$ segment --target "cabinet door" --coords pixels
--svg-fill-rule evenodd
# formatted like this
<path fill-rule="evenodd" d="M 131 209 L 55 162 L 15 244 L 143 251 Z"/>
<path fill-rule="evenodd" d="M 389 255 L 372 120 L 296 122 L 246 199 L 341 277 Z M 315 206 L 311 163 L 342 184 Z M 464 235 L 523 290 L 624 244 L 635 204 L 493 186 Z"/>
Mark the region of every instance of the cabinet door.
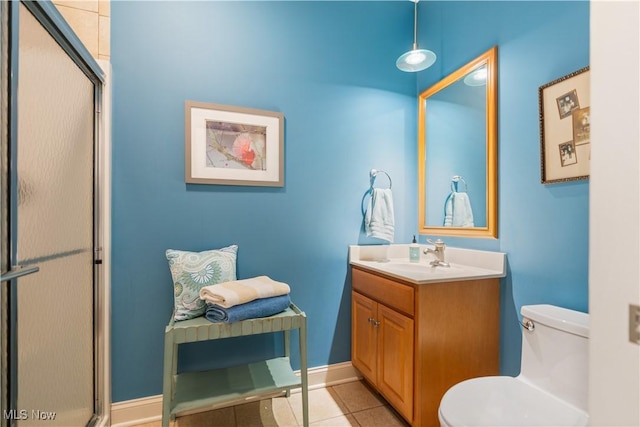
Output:
<path fill-rule="evenodd" d="M 377 308 L 377 320 L 381 323 L 374 329 L 377 329 L 379 342 L 377 366 L 377 385 L 380 391 L 398 412 L 411 422 L 413 418 L 413 383 L 414 361 L 414 347 L 413 320 L 381 304 Z"/>
<path fill-rule="evenodd" d="M 356 292 L 352 292 L 352 364 L 357 369 L 372 383 L 376 384 L 376 359 L 377 347 L 376 336 L 373 322 L 376 317 L 376 309 L 377 303 L 370 299 Z"/>

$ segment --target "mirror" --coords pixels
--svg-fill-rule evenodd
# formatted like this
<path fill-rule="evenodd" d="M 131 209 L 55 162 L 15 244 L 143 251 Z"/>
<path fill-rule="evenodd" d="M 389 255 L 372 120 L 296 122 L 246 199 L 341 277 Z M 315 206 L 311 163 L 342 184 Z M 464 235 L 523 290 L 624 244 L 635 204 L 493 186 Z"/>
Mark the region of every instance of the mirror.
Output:
<path fill-rule="evenodd" d="M 497 238 L 497 46 L 489 50 L 443 79 L 419 95 L 418 138 L 419 169 L 418 174 L 419 234 Z"/>

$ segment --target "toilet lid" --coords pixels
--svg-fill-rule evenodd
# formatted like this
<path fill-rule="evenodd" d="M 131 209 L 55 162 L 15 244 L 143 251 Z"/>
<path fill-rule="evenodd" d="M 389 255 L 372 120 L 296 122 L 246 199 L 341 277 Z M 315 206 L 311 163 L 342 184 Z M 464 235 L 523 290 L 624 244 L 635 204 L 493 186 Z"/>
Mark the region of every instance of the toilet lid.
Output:
<path fill-rule="evenodd" d="M 582 426 L 587 426 L 588 418 L 586 413 L 514 377 L 502 376 L 477 378 L 461 382 L 448 390 L 443 397 L 440 404 L 439 413 L 442 420 L 449 426 Z"/>

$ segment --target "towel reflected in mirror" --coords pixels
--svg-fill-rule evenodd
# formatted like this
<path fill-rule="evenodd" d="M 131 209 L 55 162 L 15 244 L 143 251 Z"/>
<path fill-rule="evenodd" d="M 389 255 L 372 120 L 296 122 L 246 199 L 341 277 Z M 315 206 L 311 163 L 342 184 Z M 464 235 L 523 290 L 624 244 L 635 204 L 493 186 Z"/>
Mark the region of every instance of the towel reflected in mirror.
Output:
<path fill-rule="evenodd" d="M 447 198 L 445 202 L 445 212 L 444 227 L 474 227 L 473 213 L 468 195 L 466 192 L 462 192 L 452 191 Z"/>

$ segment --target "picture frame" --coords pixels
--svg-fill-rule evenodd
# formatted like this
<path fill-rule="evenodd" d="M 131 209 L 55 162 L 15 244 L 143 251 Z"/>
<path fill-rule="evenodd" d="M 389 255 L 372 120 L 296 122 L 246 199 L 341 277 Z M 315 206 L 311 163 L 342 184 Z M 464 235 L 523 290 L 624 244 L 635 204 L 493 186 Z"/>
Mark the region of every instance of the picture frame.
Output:
<path fill-rule="evenodd" d="M 539 87 L 539 103 L 541 166 L 541 183 L 546 184 L 588 179 L 590 170 L 590 72 L 588 66 Z"/>
<path fill-rule="evenodd" d="M 191 184 L 206 184 L 284 187 L 284 115 L 279 112 L 217 104 L 187 100 L 185 104 L 185 182 Z"/>

